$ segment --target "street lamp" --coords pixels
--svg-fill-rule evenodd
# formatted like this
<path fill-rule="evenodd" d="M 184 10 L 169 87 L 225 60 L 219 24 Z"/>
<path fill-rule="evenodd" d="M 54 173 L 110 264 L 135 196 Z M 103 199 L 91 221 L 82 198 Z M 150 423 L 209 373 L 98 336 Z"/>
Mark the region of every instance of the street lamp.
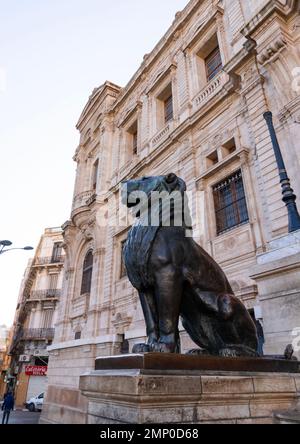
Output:
<path fill-rule="evenodd" d="M 3 240 L 1 241 L 0 242 L 0 255 L 8 251 L 15 250 L 22 250 L 29 251 L 34 250 L 34 248 L 30 246 L 26 246 L 22 248 L 6 248 L 5 250 L 5 247 L 10 247 L 12 244 L 12 242 L 8 240 Z"/>
<path fill-rule="evenodd" d="M 296 199 L 297 199 L 291 186 L 290 180 L 288 176 L 287 172 L 279 144 L 275 130 L 273 120 L 273 116 L 272 112 L 268 111 L 264 113 L 264 115 L 270 134 L 276 160 L 279 172 L 281 186 L 282 186 L 283 201 L 287 207 L 289 223 L 289 233 L 300 230 L 300 216 L 297 208 Z"/>

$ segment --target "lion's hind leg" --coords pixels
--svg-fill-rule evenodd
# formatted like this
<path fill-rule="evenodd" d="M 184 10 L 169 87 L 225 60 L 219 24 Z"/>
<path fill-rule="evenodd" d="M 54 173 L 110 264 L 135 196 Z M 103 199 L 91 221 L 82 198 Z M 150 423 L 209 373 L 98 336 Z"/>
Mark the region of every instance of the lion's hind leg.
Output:
<path fill-rule="evenodd" d="M 203 291 L 196 287 L 192 288 L 192 296 L 184 309 L 185 327 L 187 331 L 196 344 L 214 354 L 225 357 L 228 356 L 256 356 L 256 330 L 245 307 L 234 295 Z"/>
<path fill-rule="evenodd" d="M 221 339 L 217 331 L 214 317 L 209 314 L 199 303 L 197 297 L 191 289 L 185 289 L 184 296 L 181 307 L 181 317 L 183 326 L 195 344 L 201 348 L 199 349 L 194 349 L 189 352 L 190 354 L 199 355 L 218 355 L 218 350 L 223 344 Z"/>

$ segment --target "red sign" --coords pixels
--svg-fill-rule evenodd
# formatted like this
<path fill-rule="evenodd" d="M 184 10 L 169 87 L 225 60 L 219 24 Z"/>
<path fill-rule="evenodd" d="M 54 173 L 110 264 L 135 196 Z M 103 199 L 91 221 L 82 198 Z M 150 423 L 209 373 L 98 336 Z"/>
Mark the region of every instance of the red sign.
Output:
<path fill-rule="evenodd" d="M 46 366 L 26 366 L 25 369 L 25 374 L 29 376 L 46 376 L 48 367 Z"/>

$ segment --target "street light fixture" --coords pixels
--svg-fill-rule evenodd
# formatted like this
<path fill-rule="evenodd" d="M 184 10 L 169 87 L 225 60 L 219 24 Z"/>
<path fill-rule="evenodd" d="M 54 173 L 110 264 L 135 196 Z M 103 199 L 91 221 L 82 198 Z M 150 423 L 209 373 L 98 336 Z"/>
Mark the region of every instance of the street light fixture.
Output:
<path fill-rule="evenodd" d="M 3 240 L 1 241 L 0 242 L 0 255 L 8 251 L 17 250 L 22 250 L 29 251 L 34 250 L 34 248 L 30 246 L 26 246 L 22 248 L 6 248 L 5 250 L 5 247 L 10 247 L 12 244 L 12 242 L 8 240 Z"/>
<path fill-rule="evenodd" d="M 291 183 L 289 178 L 287 172 L 276 133 L 273 121 L 273 116 L 272 112 L 268 111 L 264 113 L 264 115 L 270 134 L 276 160 L 279 172 L 280 180 L 282 188 L 283 201 L 287 207 L 289 224 L 289 233 L 294 232 L 300 229 L 300 216 L 297 207 L 296 200 L 297 198 L 292 188 L 291 187 Z"/>

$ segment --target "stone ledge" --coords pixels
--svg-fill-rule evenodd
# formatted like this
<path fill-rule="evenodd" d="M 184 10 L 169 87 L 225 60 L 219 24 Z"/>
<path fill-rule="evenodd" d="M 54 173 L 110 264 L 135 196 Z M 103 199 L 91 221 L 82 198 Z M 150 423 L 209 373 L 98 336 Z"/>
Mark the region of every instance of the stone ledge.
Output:
<path fill-rule="evenodd" d="M 293 409 L 300 398 L 296 381 L 300 380 L 300 374 L 264 374 L 252 373 L 248 376 L 241 375 L 237 372 L 231 376 L 209 375 L 194 371 L 193 372 L 179 371 L 175 374 L 146 370 L 130 370 L 110 370 L 94 371 L 81 377 L 80 384 L 81 393 L 88 398 L 88 424 L 154 424 L 169 423 L 178 424 L 233 423 L 250 424 L 261 423 L 265 424 L 272 423 L 275 412 Z"/>
<path fill-rule="evenodd" d="M 291 373 L 300 373 L 300 363 L 296 361 L 278 360 L 263 358 L 225 358 L 209 356 L 186 355 L 178 354 L 149 353 L 142 354 L 122 355 L 106 357 L 100 357 L 96 359 L 95 370 L 118 370 L 122 369 L 127 370 L 131 369 L 146 370 L 171 370 L 175 371 L 177 370 L 190 371 L 195 370 L 204 371 L 208 370 L 215 371 L 235 371 L 239 372 L 244 371 L 252 372 Z"/>

